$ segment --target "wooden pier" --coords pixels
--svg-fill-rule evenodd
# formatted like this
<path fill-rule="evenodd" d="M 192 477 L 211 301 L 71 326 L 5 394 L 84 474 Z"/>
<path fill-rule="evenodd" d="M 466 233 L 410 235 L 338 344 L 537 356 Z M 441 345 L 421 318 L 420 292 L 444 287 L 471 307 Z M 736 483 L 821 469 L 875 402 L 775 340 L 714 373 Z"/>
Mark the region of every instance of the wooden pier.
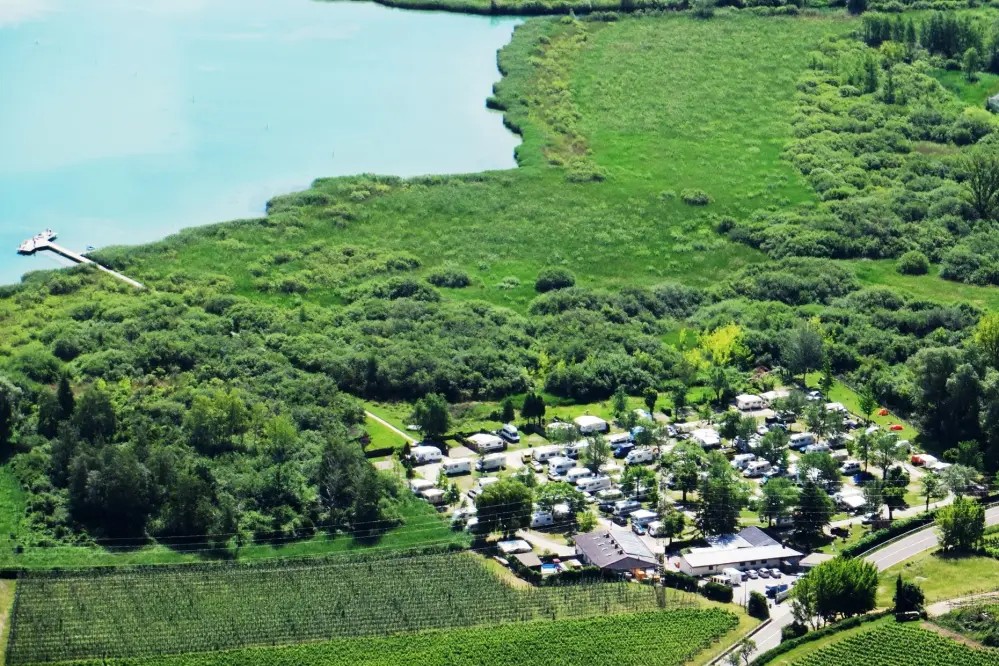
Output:
<path fill-rule="evenodd" d="M 113 270 L 109 269 L 78 253 L 69 250 L 58 245 L 53 242 L 58 235 L 51 230 L 47 230 L 22 243 L 18 248 L 17 253 L 23 255 L 32 255 L 40 251 L 50 251 L 62 256 L 78 264 L 84 264 L 93 265 L 98 269 L 138 289 L 145 289 L 144 285 L 139 282 Z"/>

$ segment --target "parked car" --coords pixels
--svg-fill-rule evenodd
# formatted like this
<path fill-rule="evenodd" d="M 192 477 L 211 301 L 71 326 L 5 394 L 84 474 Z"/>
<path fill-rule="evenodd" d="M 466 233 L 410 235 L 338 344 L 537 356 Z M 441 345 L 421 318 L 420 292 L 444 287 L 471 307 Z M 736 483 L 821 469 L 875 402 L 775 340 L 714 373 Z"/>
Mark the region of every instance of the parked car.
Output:
<path fill-rule="evenodd" d="M 628 522 L 627 515 L 619 515 L 615 514 L 612 518 L 612 522 L 620 526 L 627 526 Z"/>
<path fill-rule="evenodd" d="M 614 503 L 614 511 L 615 515 L 622 515 L 626 516 L 641 508 L 641 503 L 636 500 L 621 500 Z"/>
<path fill-rule="evenodd" d="M 635 448 L 635 444 L 632 442 L 627 442 L 620 445 L 613 450 L 613 458 L 626 458 L 629 453 Z"/>
<path fill-rule="evenodd" d="M 637 523 L 633 523 L 631 527 L 633 532 L 637 535 L 641 536 L 646 534 L 646 528 L 642 525 Z"/>
<path fill-rule="evenodd" d="M 755 570 L 749 569 L 746 573 L 749 578 L 754 580 L 759 578 L 759 573 Z"/>
<path fill-rule="evenodd" d="M 605 501 L 598 504 L 598 510 L 603 513 L 607 513 L 609 514 L 614 512 L 616 501 Z"/>
<path fill-rule="evenodd" d="M 766 568 L 760 568 L 758 571 L 759 576 L 763 578 L 769 578 L 771 575 L 770 570 Z"/>
<path fill-rule="evenodd" d="M 772 577 L 775 578 L 779 579 L 781 577 L 782 573 L 778 568 L 771 568 L 770 571 Z"/>

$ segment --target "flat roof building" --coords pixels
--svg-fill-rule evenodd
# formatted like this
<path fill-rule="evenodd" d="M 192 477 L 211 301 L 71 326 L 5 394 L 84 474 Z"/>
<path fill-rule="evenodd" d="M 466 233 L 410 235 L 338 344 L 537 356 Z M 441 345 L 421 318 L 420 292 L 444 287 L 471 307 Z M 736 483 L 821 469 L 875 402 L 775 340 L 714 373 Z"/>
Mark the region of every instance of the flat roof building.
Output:
<path fill-rule="evenodd" d="M 646 544 L 636 535 L 629 531 L 609 530 L 599 530 L 593 532 L 577 535 L 575 539 L 576 551 L 581 561 L 600 568 L 618 571 L 630 571 L 644 569 L 658 565 L 656 558 Z"/>

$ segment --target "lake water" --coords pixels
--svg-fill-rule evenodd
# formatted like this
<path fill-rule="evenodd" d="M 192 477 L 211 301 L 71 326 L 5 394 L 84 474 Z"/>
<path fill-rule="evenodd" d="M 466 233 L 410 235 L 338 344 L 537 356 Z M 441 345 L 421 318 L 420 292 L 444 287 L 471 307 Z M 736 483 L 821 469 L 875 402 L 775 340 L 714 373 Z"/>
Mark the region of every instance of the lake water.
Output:
<path fill-rule="evenodd" d="M 516 20 L 395 10 L 367 3 L 296 0 L 0 0 L 0 283 L 15 282 L 23 272 L 59 265 L 49 253 L 26 259 L 15 255 L 17 244 L 49 226 L 68 248 L 147 242 L 192 225 L 262 214 L 270 196 L 306 187 L 316 177 L 370 172 L 406 176 L 434 173 L 460 173 L 513 167 L 517 138 L 502 126 L 500 115 L 483 106 L 497 78 L 496 51 L 508 42 Z"/>

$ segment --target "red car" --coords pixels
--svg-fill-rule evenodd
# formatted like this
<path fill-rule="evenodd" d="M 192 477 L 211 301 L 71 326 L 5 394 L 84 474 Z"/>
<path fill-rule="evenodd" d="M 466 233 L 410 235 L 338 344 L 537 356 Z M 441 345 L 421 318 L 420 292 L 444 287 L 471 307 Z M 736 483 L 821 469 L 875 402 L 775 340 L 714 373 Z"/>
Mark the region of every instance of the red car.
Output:
<path fill-rule="evenodd" d="M 892 431 L 901 431 L 905 428 L 903 426 L 898 424 L 893 424 L 895 425 L 891 425 L 889 429 Z"/>

